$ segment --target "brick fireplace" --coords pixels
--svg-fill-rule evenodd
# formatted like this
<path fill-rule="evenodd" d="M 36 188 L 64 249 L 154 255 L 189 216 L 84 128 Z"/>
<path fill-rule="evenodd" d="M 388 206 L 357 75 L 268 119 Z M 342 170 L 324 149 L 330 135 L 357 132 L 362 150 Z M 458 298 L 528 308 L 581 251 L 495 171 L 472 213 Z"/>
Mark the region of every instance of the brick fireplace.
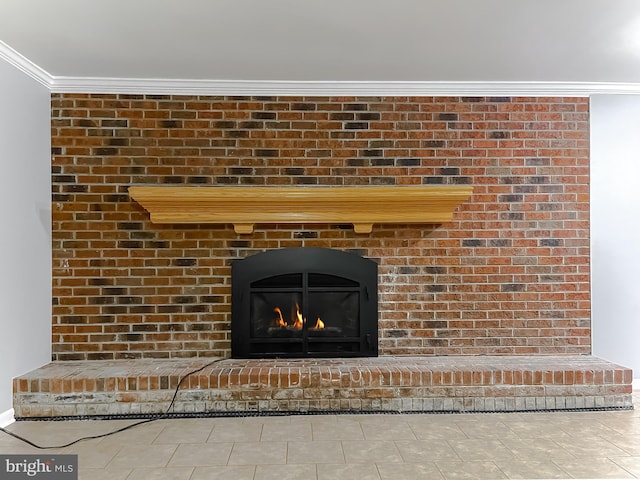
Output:
<path fill-rule="evenodd" d="M 53 263 L 53 351 L 55 360 L 230 356 L 231 261 L 269 249 L 291 247 L 324 247 L 350 251 L 374 259 L 379 265 L 380 355 L 581 354 L 590 353 L 588 103 L 586 98 L 385 98 L 204 97 L 55 94 L 52 101 Z M 452 222 L 439 225 L 377 225 L 371 234 L 361 235 L 342 225 L 261 225 L 250 235 L 236 235 L 231 225 L 155 225 L 127 193 L 129 185 L 410 185 L 455 184 L 473 185 L 474 195 L 458 209 Z"/>
<path fill-rule="evenodd" d="M 231 262 L 271 249 L 317 247 L 341 250 L 372 259 L 378 264 L 378 347 L 381 358 L 410 358 L 486 356 L 566 359 L 587 358 L 590 353 L 589 178 L 589 115 L 587 98 L 439 97 L 217 97 L 57 94 L 52 95 L 53 274 L 53 360 L 91 362 L 229 359 L 231 352 Z M 440 224 L 376 224 L 370 234 L 362 234 L 343 224 L 262 224 L 249 234 L 237 234 L 231 225 L 152 224 L 146 211 L 127 194 L 132 185 L 235 186 L 379 186 L 472 185 L 474 195 L 454 212 L 452 221 Z M 625 394 L 627 371 L 618 377 L 619 394 Z"/>

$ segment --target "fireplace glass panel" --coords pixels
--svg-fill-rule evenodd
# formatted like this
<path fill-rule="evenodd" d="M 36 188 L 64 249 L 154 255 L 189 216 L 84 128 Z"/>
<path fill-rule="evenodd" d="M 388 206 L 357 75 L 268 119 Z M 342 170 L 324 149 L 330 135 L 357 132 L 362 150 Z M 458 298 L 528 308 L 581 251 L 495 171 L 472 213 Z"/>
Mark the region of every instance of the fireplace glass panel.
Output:
<path fill-rule="evenodd" d="M 309 295 L 308 335 L 311 337 L 359 337 L 359 332 L 358 324 L 359 322 L 359 296 L 358 292 L 310 292 Z"/>
<path fill-rule="evenodd" d="M 359 286 L 358 282 L 345 278 L 327 274 L 315 273 L 309 273 L 308 277 L 309 287 L 325 287 L 329 288 L 344 287 L 349 287 L 358 288 Z"/>
<path fill-rule="evenodd" d="M 298 319 L 297 313 L 301 312 L 302 298 L 302 294 L 294 292 L 262 292 L 251 294 L 251 308 L 250 312 L 251 324 L 251 338 L 270 338 L 274 337 L 283 338 L 293 338 L 302 336 L 302 326 Z"/>
<path fill-rule="evenodd" d="M 292 274 L 286 274 L 273 276 L 262 279 L 251 283 L 251 288 L 276 288 L 280 289 L 287 288 L 298 288 L 302 287 L 303 277 L 301 273 L 294 273 Z"/>

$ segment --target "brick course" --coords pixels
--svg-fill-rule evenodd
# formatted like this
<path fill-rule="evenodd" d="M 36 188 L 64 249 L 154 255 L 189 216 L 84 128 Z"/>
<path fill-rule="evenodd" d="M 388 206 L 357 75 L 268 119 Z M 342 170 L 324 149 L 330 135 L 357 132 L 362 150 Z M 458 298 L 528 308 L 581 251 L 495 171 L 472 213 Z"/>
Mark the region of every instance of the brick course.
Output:
<path fill-rule="evenodd" d="M 54 362 L 14 379 L 14 407 L 16 418 L 174 413 L 214 413 L 340 411 L 369 411 L 460 412 L 632 408 L 632 373 L 630 369 L 588 355 L 482 356 L 390 356 L 375 358 L 337 359 L 290 359 L 232 360 L 204 358 Z M 168 408 L 179 384 L 180 390 L 172 407 Z"/>
<path fill-rule="evenodd" d="M 380 351 L 381 355 L 497 355 L 574 354 L 590 353 L 588 102 L 587 98 L 325 97 L 214 97 L 52 94 L 53 319 L 53 359 L 62 360 L 230 356 L 230 261 L 268 249 L 307 246 L 353 250 L 379 262 Z M 343 225 L 257 225 L 254 234 L 237 236 L 230 225 L 155 225 L 127 193 L 128 186 L 159 184 L 206 185 L 376 185 L 471 184 L 474 196 L 456 211 L 452 222 L 441 225 L 375 225 L 371 235 L 360 235 Z"/>

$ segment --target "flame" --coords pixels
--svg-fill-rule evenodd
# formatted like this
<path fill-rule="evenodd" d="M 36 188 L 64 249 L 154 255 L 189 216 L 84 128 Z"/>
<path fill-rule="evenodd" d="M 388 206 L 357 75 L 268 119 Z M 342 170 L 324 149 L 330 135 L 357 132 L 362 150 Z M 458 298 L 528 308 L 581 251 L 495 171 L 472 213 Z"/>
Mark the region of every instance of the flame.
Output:
<path fill-rule="evenodd" d="M 281 310 L 279 307 L 275 307 L 274 310 L 278 315 L 278 317 L 276 320 L 276 325 L 281 327 L 285 327 L 287 325 L 283 318 Z"/>
<path fill-rule="evenodd" d="M 306 320 L 303 316 L 298 303 L 295 304 L 296 308 L 295 317 L 293 320 L 293 324 L 291 325 L 284 320 L 282 312 L 279 307 L 275 307 L 273 311 L 277 313 L 277 317 L 275 321 L 276 326 L 281 327 L 287 327 L 300 330 L 306 324 Z M 325 327 L 324 322 L 318 317 L 315 324 L 312 328 L 315 329 L 324 329 Z"/>
<path fill-rule="evenodd" d="M 293 327 L 297 329 L 302 329 L 302 328 L 305 322 L 306 324 L 306 319 L 303 318 L 299 305 L 296 302 L 296 318 Z"/>

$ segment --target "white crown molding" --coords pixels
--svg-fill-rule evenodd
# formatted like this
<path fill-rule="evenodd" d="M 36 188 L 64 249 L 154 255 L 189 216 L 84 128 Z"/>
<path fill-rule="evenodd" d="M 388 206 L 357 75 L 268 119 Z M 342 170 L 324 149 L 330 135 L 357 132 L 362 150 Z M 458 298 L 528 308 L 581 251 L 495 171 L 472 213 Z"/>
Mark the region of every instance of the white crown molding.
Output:
<path fill-rule="evenodd" d="M 640 83 L 578 82 L 508 82 L 489 81 L 485 82 L 465 81 L 314 81 L 212 80 L 87 77 L 53 76 L 0 40 L 0 58 L 6 61 L 55 93 L 136 94 L 179 95 L 207 95 L 276 96 L 290 95 L 301 96 L 558 96 L 587 97 L 594 94 L 640 94 Z"/>
<path fill-rule="evenodd" d="M 105 78 L 73 77 L 53 77 L 51 91 L 57 93 L 94 93 L 98 94 L 117 93 L 123 94 L 196 95 L 276 96 L 281 95 L 312 96 L 562 96 L 587 97 L 593 94 L 640 94 L 640 83 L 546 82 L 393 82 L 367 81 L 253 81 L 161 79 Z"/>
<path fill-rule="evenodd" d="M 51 89 L 54 80 L 52 76 L 47 72 L 16 51 L 8 45 L 0 40 L 0 59 L 4 60 L 36 81 L 48 88 Z"/>

